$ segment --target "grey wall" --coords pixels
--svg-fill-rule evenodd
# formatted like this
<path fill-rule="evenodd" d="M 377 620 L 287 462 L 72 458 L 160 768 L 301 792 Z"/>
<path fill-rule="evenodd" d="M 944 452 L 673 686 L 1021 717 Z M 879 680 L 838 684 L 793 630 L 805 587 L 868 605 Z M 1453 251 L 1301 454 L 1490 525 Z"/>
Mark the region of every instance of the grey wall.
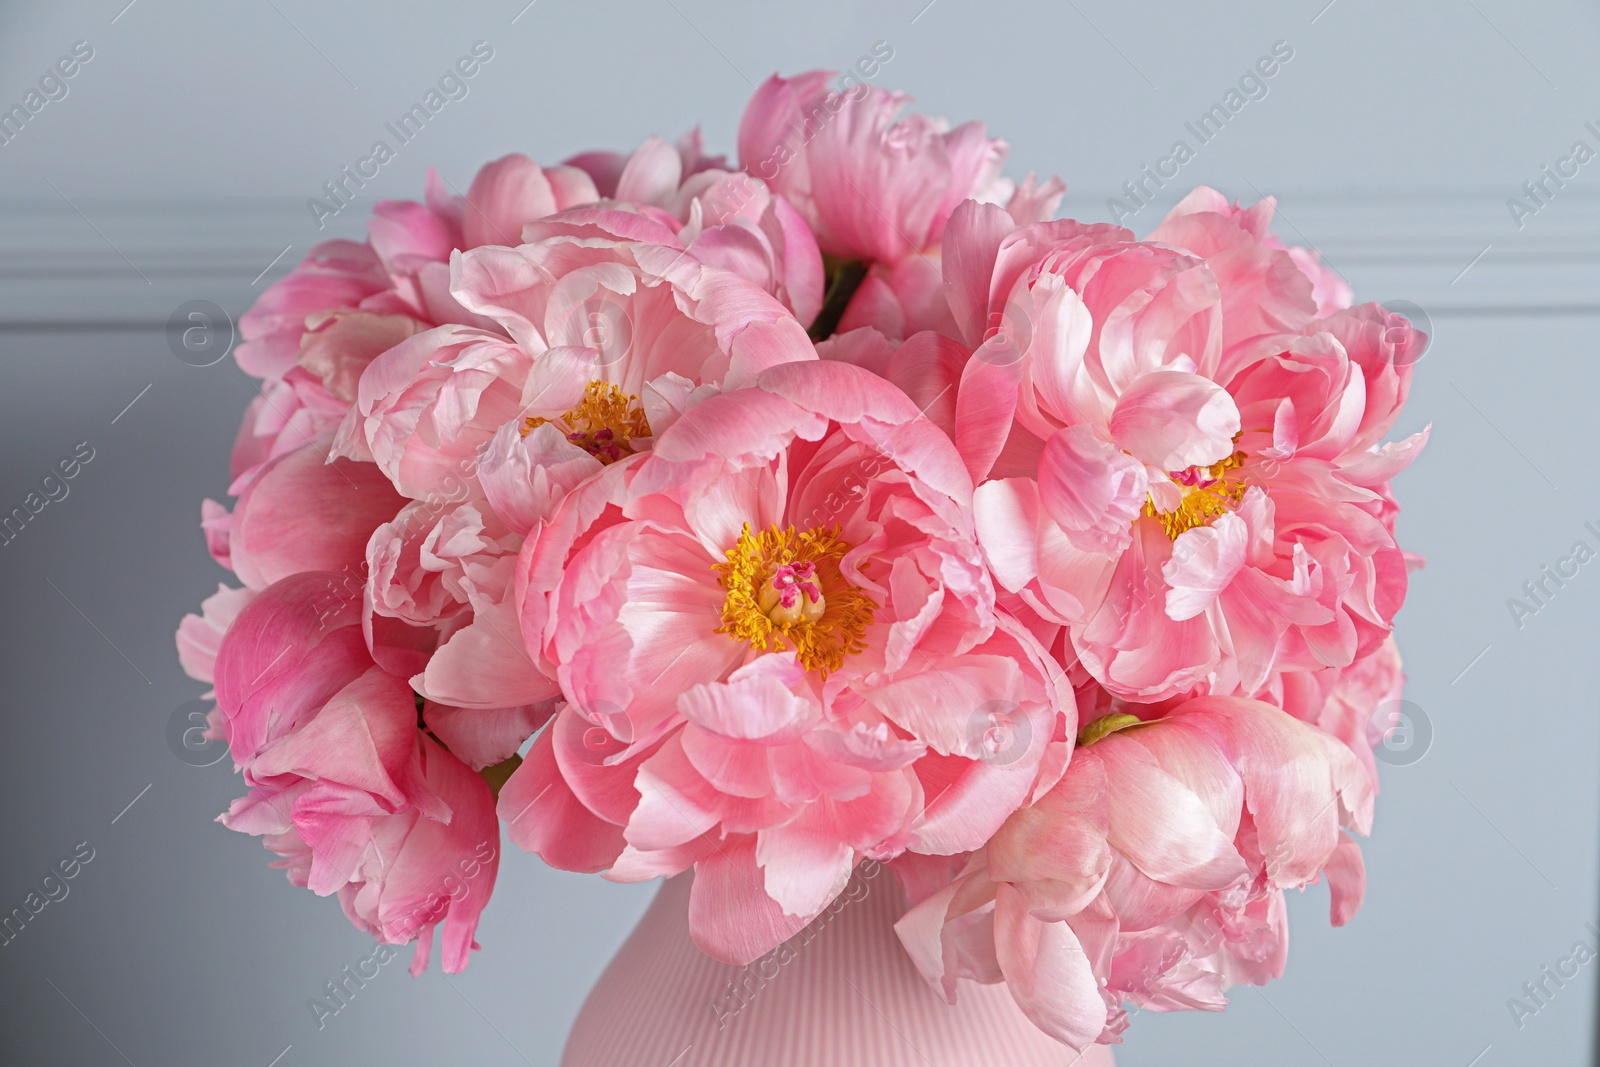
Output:
<path fill-rule="evenodd" d="M 321 236 L 359 233 L 356 207 L 319 234 L 303 204 L 477 38 L 493 44 L 496 58 L 367 189 L 367 199 L 417 195 L 428 164 L 463 189 L 477 163 L 515 149 L 549 161 L 593 144 L 624 146 L 701 121 L 712 147 L 728 150 L 748 85 L 773 71 L 848 64 L 882 39 L 896 52 L 878 80 L 957 120 L 980 116 L 1013 143 L 1016 169 L 1059 172 L 1073 185 L 1072 211 L 1103 218 L 1107 194 L 1158 156 L 1277 39 L 1292 43 L 1296 57 L 1182 173 L 1240 197 L 1280 191 L 1284 236 L 1321 246 L 1364 299 L 1412 299 L 1436 333 L 1400 433 L 1434 424 L 1430 451 L 1400 482 L 1403 540 L 1428 558 L 1399 622 L 1413 701 L 1433 733 L 1422 759 L 1386 767 L 1364 909 L 1349 927 L 1330 931 L 1321 887 L 1292 902 L 1295 942 L 1284 982 L 1239 993 L 1225 1015 L 1136 1016 L 1120 1064 L 1585 1064 L 1596 993 L 1590 965 L 1518 1029 L 1505 1002 L 1569 952 L 1596 913 L 1600 732 L 1595 696 L 1600 562 L 1587 564 L 1519 628 L 1505 602 L 1582 540 L 1600 549 L 1595 397 L 1600 394 L 1600 160 L 1590 164 L 1519 230 L 1505 200 L 1600 122 L 1599 15 L 1592 4 L 1459 0 L 1248 3 L 1186 7 L 1095 1 L 740 4 L 692 0 L 607 4 L 536 0 L 462 4 L 151 0 L 43 4 L 0 5 L 0 104 L 8 106 L 75 40 L 89 40 L 96 56 L 12 143 L 0 146 L 0 511 L 16 505 L 50 467 L 86 440 L 95 458 L 0 556 L 8 638 L 0 644 L 0 912 L 18 905 L 50 868 L 87 840 L 95 857 L 0 956 L 0 1062 L 47 1065 L 149 1064 L 554 1063 L 569 1017 L 651 892 L 553 872 L 511 849 L 467 973 L 410 980 L 395 963 L 319 1032 L 305 1001 L 371 947 L 328 902 L 287 886 L 257 843 L 210 822 L 239 788 L 225 765 L 186 766 L 166 739 L 172 712 L 200 691 L 176 665 L 170 630 L 224 576 L 203 553 L 198 500 L 226 489 L 226 452 L 251 384 L 227 363 L 196 369 L 175 359 L 158 327 L 182 300 L 211 298 L 236 313 Z M 1134 220 L 1147 229 L 1178 191 Z"/>

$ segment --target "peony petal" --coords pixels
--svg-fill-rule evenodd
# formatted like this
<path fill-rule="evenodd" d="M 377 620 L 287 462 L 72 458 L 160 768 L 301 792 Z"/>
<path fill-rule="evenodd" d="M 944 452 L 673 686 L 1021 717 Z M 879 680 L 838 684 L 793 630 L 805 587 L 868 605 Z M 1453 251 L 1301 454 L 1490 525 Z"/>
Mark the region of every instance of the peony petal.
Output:
<path fill-rule="evenodd" d="M 1189 467 L 1213 464 L 1231 454 L 1233 438 L 1240 430 L 1239 413 L 1227 391 L 1202 375 L 1170 370 L 1145 373 L 1121 393 L 1111 418 L 1110 431 L 1117 445 L 1139 459 L 1166 471 L 1181 471 Z"/>
<path fill-rule="evenodd" d="M 696 864 L 689 906 L 689 925 L 692 938 L 701 951 L 722 962 L 743 966 L 750 964 L 804 928 L 813 916 L 786 916 L 779 905 L 761 889 L 762 873 L 757 865 L 755 839 L 747 835 L 728 839 L 718 850 Z"/>
<path fill-rule="evenodd" d="M 1095 1043 L 1106 1029 L 1107 1007 L 1084 947 L 1067 922 L 1042 922 L 1029 914 L 1026 902 L 1015 889 L 1002 883 L 996 891 L 994 935 L 998 960 L 1010 991 L 1024 1014 L 1040 1029 L 1077 1051 Z"/>

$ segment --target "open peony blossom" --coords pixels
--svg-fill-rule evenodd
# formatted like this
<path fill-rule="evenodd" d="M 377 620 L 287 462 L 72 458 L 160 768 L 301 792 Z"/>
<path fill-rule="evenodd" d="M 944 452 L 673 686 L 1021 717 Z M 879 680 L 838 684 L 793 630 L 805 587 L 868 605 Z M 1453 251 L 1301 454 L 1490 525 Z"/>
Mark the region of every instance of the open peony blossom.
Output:
<path fill-rule="evenodd" d="M 430 169 L 425 202 L 382 201 L 375 208 L 366 244 L 339 239 L 317 245 L 304 261 L 271 286 L 239 323 L 243 340 L 236 355 L 241 368 L 264 381 L 262 392 L 249 409 L 233 457 L 234 492 L 255 467 L 282 452 L 328 436 L 355 399 L 355 384 L 371 359 L 412 333 L 446 323 L 482 324 L 449 296 L 450 254 L 487 243 L 516 244 L 524 223 L 599 198 L 586 173 L 574 167 L 542 168 L 525 156 L 511 155 L 489 164 L 479 172 L 465 197 L 452 196 Z"/>
<path fill-rule="evenodd" d="M 452 294 L 497 329 L 448 324 L 414 336 L 386 351 L 362 377 L 360 391 L 335 444 L 335 454 L 372 459 L 404 494 L 418 500 L 448 494 L 457 479 L 481 483 L 476 459 L 483 454 L 508 480 L 496 489 L 521 533 L 540 512 L 528 495 L 538 488 L 506 469 L 564 468 L 566 481 L 640 449 L 689 402 L 696 389 L 745 384 L 768 365 L 816 357 L 801 328 L 785 308 L 747 280 L 706 266 L 677 245 L 672 232 L 646 215 L 599 208 L 570 212 L 524 227 L 529 242 L 513 248 L 490 246 L 467 252 L 454 261 Z"/>
<path fill-rule="evenodd" d="M 1000 583 L 1068 631 L 1073 652 L 1102 684 L 1123 696 L 1156 702 L 1197 689 L 1255 695 L 1270 690 L 1276 672 L 1347 666 L 1381 643 L 1404 596 L 1407 566 L 1385 518 L 1388 481 L 1414 458 L 1426 435 L 1380 447 L 1409 389 L 1410 359 L 1424 340 L 1404 319 L 1371 305 L 1317 318 L 1309 281 L 1286 252 L 1264 246 L 1232 217 L 1184 202 L 1145 243 L 1116 227 L 1059 222 L 1017 227 L 1000 209 L 969 203 L 954 217 L 945 247 L 952 308 L 972 344 L 997 320 L 1011 336 L 1002 358 L 975 358 L 965 369 L 960 404 L 1014 411 L 1012 430 L 969 455 L 997 475 L 977 492 L 978 528 Z"/>
<path fill-rule="evenodd" d="M 816 71 L 762 83 L 742 113 L 736 171 L 691 134 L 543 166 L 513 154 L 484 166 L 461 197 L 430 172 L 424 201 L 378 203 L 364 241 L 330 240 L 268 289 L 242 319 L 238 366 L 261 382 L 231 451 L 232 507 L 203 503 L 204 544 L 233 577 L 178 626 L 179 661 L 216 699 L 206 736 L 226 741 L 246 791 L 219 821 L 262 839 L 292 883 L 338 899 L 349 921 L 387 945 L 416 942 L 412 972 L 426 968 L 437 935 L 445 971 L 465 967 L 499 871 L 499 832 L 555 867 L 634 882 L 694 871 L 686 921 L 696 945 L 721 961 L 748 965 L 844 903 L 858 864 L 885 863 L 910 902 L 895 928 L 915 967 L 948 999 L 967 981 L 1003 986 L 1036 1027 L 1072 1049 L 1121 1040 L 1128 1007 L 1220 1011 L 1230 986 L 1280 978 L 1288 949 L 1284 892 L 1327 878 L 1335 925 L 1359 908 L 1367 876 L 1353 836 L 1370 831 L 1381 744 L 1404 685 L 1393 622 L 1419 560 L 1399 548 L 1393 479 L 1422 451 L 1427 430 L 1390 444 L 1427 339 L 1400 315 L 1366 303 L 1314 252 L 1272 234 L 1272 199 L 1246 207 L 1197 188 L 1145 240 L 1116 225 L 1052 219 L 1065 185 L 1001 177 L 1007 147 L 982 127 L 901 114 L 908 97 Z"/>
<path fill-rule="evenodd" d="M 887 858 L 906 850 L 943 855 L 974 849 L 1060 768 L 1063 707 L 1043 649 L 996 608 L 969 522 L 971 485 L 950 441 L 894 386 L 854 367 L 806 361 L 768 370 L 753 387 L 724 393 L 691 407 L 639 460 L 621 462 L 567 496 L 553 518 L 525 543 L 518 587 L 529 648 L 560 681 L 567 705 L 500 796 L 513 839 L 555 862 L 631 880 L 696 868 L 690 921 L 697 943 L 718 958 L 748 963 L 805 925 L 843 890 L 858 857 Z"/>

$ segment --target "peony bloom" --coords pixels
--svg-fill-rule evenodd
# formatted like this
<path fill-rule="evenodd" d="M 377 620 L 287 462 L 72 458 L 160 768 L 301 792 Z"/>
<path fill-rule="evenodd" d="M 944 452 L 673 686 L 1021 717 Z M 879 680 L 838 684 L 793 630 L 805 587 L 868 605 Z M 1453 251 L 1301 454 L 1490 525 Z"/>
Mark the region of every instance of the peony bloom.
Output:
<path fill-rule="evenodd" d="M 444 929 L 444 969 L 453 973 L 465 966 L 479 915 L 492 890 L 498 862 L 498 832 L 489 785 L 417 727 L 417 704 L 408 683 L 373 664 L 362 632 L 360 605 L 339 594 L 340 574 L 307 571 L 280 580 L 253 598 L 232 623 L 216 654 L 217 709 L 221 730 L 251 791 L 219 819 L 230 828 L 265 837 L 266 846 L 280 856 L 292 882 L 324 895 L 338 893 L 351 920 L 387 943 L 419 942 L 412 970 L 426 968 L 434 927 Z"/>
<path fill-rule="evenodd" d="M 944 250 L 952 310 L 970 345 L 992 339 L 963 369 L 957 413 L 1014 411 L 1013 430 L 962 446 L 976 475 L 997 475 L 977 492 L 978 531 L 1000 584 L 1070 632 L 1071 651 L 1103 685 L 1125 697 L 1158 702 L 1195 689 L 1255 695 L 1269 690 L 1274 672 L 1344 666 L 1377 648 L 1404 596 L 1407 566 L 1394 539 L 1387 481 L 1414 457 L 1426 435 L 1379 447 L 1409 389 L 1410 359 L 1423 339 L 1404 319 L 1371 305 L 1316 318 L 1310 283 L 1286 252 L 1266 247 L 1233 218 L 1186 203 L 1144 243 L 1119 228 L 1063 222 L 1018 227 L 998 208 L 968 204 L 953 219 Z M 1007 342 L 992 344 L 995 322 Z"/>
<path fill-rule="evenodd" d="M 1392 479 L 1419 454 L 1427 432 L 1389 444 L 1426 338 L 1400 315 L 1366 304 L 1316 255 L 1272 234 L 1273 200 L 1246 207 L 1197 188 L 1144 240 L 1117 226 L 1051 220 L 1065 185 L 1001 177 L 1008 147 L 982 127 L 902 114 L 909 97 L 813 71 L 760 86 L 741 117 L 738 170 L 704 152 L 698 132 L 545 167 L 517 154 L 488 163 L 459 197 L 430 171 L 423 200 L 376 204 L 366 240 L 322 243 L 242 317 L 239 365 L 262 382 L 233 446 L 229 508 L 206 500 L 201 521 L 210 554 L 236 576 L 179 624 L 179 661 L 216 699 L 206 736 L 224 740 L 248 791 L 218 821 L 262 839 L 292 883 L 338 899 L 350 922 L 386 944 L 416 943 L 412 973 L 426 969 L 437 932 L 447 973 L 464 968 L 498 873 L 499 830 L 553 866 L 633 882 L 693 871 L 687 925 L 701 951 L 734 965 L 755 962 L 827 912 L 866 860 L 892 865 L 910 903 L 896 930 L 919 972 L 953 1000 L 961 978 L 1003 987 L 1038 1028 L 1074 1049 L 1120 1040 L 1127 1008 L 1221 1010 L 1230 987 L 1279 977 L 1288 951 L 1284 892 L 1328 877 L 1335 925 L 1360 907 L 1366 874 L 1352 834 L 1370 830 L 1379 744 L 1404 681 L 1391 627 L 1418 559 L 1398 548 Z"/>
<path fill-rule="evenodd" d="M 1148 723 L 1122 711 L 1087 724 L 1065 774 L 1045 796 L 1015 814 L 950 884 L 922 898 L 896 925 L 903 942 L 923 974 L 953 1000 L 958 977 L 1007 985 L 1020 1007 L 1042 1029 L 1074 1048 L 1116 1041 L 1127 1020 L 1120 1007 L 1124 999 L 1158 1010 L 1222 1008 L 1225 988 L 1239 981 L 1259 983 L 1281 974 L 1285 946 L 1281 892 L 1329 876 L 1335 924 L 1344 922 L 1360 904 L 1363 882 L 1358 846 L 1342 830 L 1370 831 L 1373 787 L 1353 756 L 1340 742 L 1261 701 L 1202 696 Z"/>
<path fill-rule="evenodd" d="M 210 685 L 214 681 L 216 655 L 224 636 L 241 610 L 254 598 L 254 591 L 247 589 L 235 589 L 219 583 L 216 592 L 201 602 L 201 614 L 187 614 L 181 622 L 176 637 L 179 661 L 187 676 Z"/>
<path fill-rule="evenodd" d="M 493 326 L 456 303 L 447 290 L 451 253 L 508 233 L 504 243 L 515 243 L 525 222 L 578 204 L 591 203 L 598 197 L 586 173 L 571 167 L 542 168 L 525 157 L 513 154 L 481 169 L 466 198 L 449 196 L 433 171 L 429 172 L 426 202 L 384 201 L 375 207 L 367 244 L 338 239 L 317 245 L 303 262 L 270 286 L 240 321 L 241 342 L 235 355 L 242 370 L 263 380 L 260 392 L 248 407 L 233 449 L 231 495 L 241 496 L 268 463 L 297 450 L 314 446 L 326 459 L 329 443 L 355 403 L 360 377 L 378 355 L 416 333 L 441 323 Z M 206 500 L 203 513 L 212 554 L 223 567 L 234 568 L 229 546 L 230 517 L 223 505 Z"/>
<path fill-rule="evenodd" d="M 704 266 L 681 249 L 648 240 L 675 240 L 665 228 L 642 214 L 600 209 L 569 213 L 525 228 L 531 242 L 515 248 L 483 247 L 456 259 L 452 293 L 503 333 L 453 324 L 415 335 L 383 354 L 362 376 L 358 398 L 335 443 L 335 454 L 372 459 L 402 493 L 415 499 L 452 499 L 490 492 L 508 510 L 500 517 L 522 533 L 552 500 L 549 477 L 567 485 L 604 464 L 647 447 L 652 433 L 664 428 L 698 388 L 745 384 L 768 365 L 816 357 L 800 326 L 780 303 L 740 277 Z M 506 477 L 492 490 L 482 485 L 477 467 L 481 455 Z M 535 478 L 533 468 L 557 472 Z"/>
<path fill-rule="evenodd" d="M 898 116 L 909 97 L 859 83 L 842 92 L 828 88 L 835 72 L 817 69 L 786 80 L 775 75 L 756 90 L 741 119 L 738 139 L 741 168 L 764 181 L 799 210 L 824 253 L 837 257 L 892 265 L 937 245 L 952 211 L 965 199 L 1012 204 L 1023 222 L 1049 216 L 1063 188 L 1057 180 L 1038 188 L 1030 181 L 1021 189 L 1000 175 L 1008 149 L 1003 141 L 986 137 L 982 123 L 969 122 L 950 130 L 944 121 L 920 115 Z"/>
<path fill-rule="evenodd" d="M 1392 714 L 1398 710 L 1405 680 L 1398 649 L 1392 633 L 1376 649 L 1343 668 L 1326 668 L 1309 672 L 1287 671 L 1275 676 L 1274 692 L 1266 698 L 1295 717 L 1312 724 L 1344 742 L 1360 760 L 1377 788 L 1378 775 L 1374 753 L 1397 724 Z"/>
<path fill-rule="evenodd" d="M 524 223 L 598 198 L 585 172 L 571 167 L 542 168 L 522 155 L 509 155 L 480 169 L 465 198 L 450 195 L 430 169 L 425 202 L 384 201 L 376 205 L 366 244 L 338 239 L 315 246 L 305 260 L 269 287 L 240 321 L 242 340 L 235 355 L 241 368 L 265 383 L 247 412 L 233 455 L 234 496 L 260 464 L 285 452 L 331 436 L 355 398 L 356 381 L 376 356 L 414 332 L 445 323 L 488 325 L 458 305 L 448 291 L 451 252 L 487 243 L 516 244 Z"/>
<path fill-rule="evenodd" d="M 448 293 L 450 253 L 488 243 L 517 244 L 523 223 L 599 198 L 587 174 L 573 167 L 542 168 L 522 155 L 511 155 L 482 167 L 465 198 L 450 195 L 430 169 L 425 202 L 384 201 L 375 206 L 367 244 L 338 239 L 317 245 L 303 262 L 270 286 L 240 322 L 239 366 L 248 373 L 271 382 L 286 377 L 300 360 L 306 334 L 331 313 L 363 311 L 379 315 L 401 315 L 428 325 L 464 320 Z"/>
<path fill-rule="evenodd" d="M 374 528 L 394 515 L 405 501 L 375 466 L 341 459 L 330 462 L 316 445 L 307 445 L 267 462 L 246 486 L 235 507 L 227 527 L 230 566 L 246 587 L 260 590 L 289 575 L 306 571 L 331 571 L 357 575 L 365 544 Z"/>
<path fill-rule="evenodd" d="M 559 680 L 566 706 L 500 795 L 511 838 L 554 863 L 630 880 L 697 869 L 690 920 L 697 943 L 717 958 L 748 963 L 801 928 L 843 889 L 858 858 L 915 852 L 945 856 L 978 848 L 1009 814 L 1060 773 L 1072 722 L 1044 653 L 1025 630 L 999 612 L 969 524 L 971 484 L 953 446 L 898 389 L 865 371 L 838 363 L 803 362 L 770 369 L 751 386 L 704 400 L 680 417 L 647 454 L 622 460 L 571 492 L 523 547 L 518 592 L 529 653 Z"/>
<path fill-rule="evenodd" d="M 549 718 L 558 689 L 531 663 L 520 640 L 511 589 L 522 537 L 508 529 L 484 500 L 459 503 L 412 502 L 373 533 L 367 547 L 366 626 L 374 656 L 388 669 L 407 678 L 426 702 L 422 714 L 428 726 L 461 759 L 478 770 L 510 758 L 524 740 Z"/>
<path fill-rule="evenodd" d="M 1018 224 L 1039 221 L 1052 215 L 1066 186 L 1056 178 L 1037 184 L 1031 173 L 1020 187 L 999 175 L 1007 150 L 1003 141 L 987 138 L 980 123 L 968 123 L 949 131 L 944 122 L 919 115 L 896 118 L 909 97 L 856 83 L 847 90 L 830 90 L 831 71 L 812 71 L 787 80 L 774 76 L 756 90 L 741 121 L 739 140 L 742 167 L 796 206 L 829 258 L 828 301 L 811 327 L 817 337 L 869 327 L 896 341 L 928 329 L 959 337 L 945 302 L 938 247 L 951 212 L 965 199 L 1004 204 Z"/>

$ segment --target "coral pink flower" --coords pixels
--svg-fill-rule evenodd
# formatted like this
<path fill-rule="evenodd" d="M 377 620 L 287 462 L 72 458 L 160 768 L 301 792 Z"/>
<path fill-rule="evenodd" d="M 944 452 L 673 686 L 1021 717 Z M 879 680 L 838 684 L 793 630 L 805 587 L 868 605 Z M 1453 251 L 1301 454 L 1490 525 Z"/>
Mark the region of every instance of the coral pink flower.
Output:
<path fill-rule="evenodd" d="M 897 116 L 909 97 L 858 83 L 843 92 L 828 88 L 834 72 L 819 69 L 786 80 L 775 75 L 756 90 L 741 119 L 738 139 L 741 168 L 762 180 L 797 208 L 825 254 L 892 265 L 938 244 L 950 213 L 965 199 L 1014 205 L 1023 222 L 1045 217 L 1059 199 L 1059 181 L 1039 190 L 1030 182 L 1021 190 L 1000 175 L 1007 151 L 1005 142 L 987 137 L 981 123 L 969 122 L 950 130 L 943 121 L 920 115 Z"/>
<path fill-rule="evenodd" d="M 389 290 L 390 282 L 381 261 L 369 245 L 342 239 L 318 244 L 298 266 L 272 284 L 240 320 L 241 341 L 234 355 L 242 370 L 256 377 L 271 380 L 281 377 L 295 365 L 309 318 L 335 310 L 358 308 L 364 300 Z"/>
<path fill-rule="evenodd" d="M 358 604 L 338 595 L 340 574 L 308 572 L 282 579 L 255 597 L 237 616 L 216 653 L 216 686 L 221 728 L 251 791 L 219 819 L 232 829 L 263 836 L 293 882 L 323 895 L 338 893 L 351 920 L 389 944 L 418 940 L 413 972 L 426 968 L 434 927 L 443 927 L 444 969 L 453 973 L 465 966 L 479 915 L 492 890 L 498 863 L 498 832 L 489 785 L 417 728 L 417 706 L 409 684 L 374 665 L 366 650 Z"/>
<path fill-rule="evenodd" d="M 1313 671 L 1285 671 L 1276 675 L 1268 695 L 1263 697 L 1298 718 L 1312 724 L 1344 742 L 1360 760 L 1377 786 L 1379 777 L 1373 752 L 1399 724 L 1396 720 L 1405 679 L 1398 650 L 1392 633 L 1375 649 L 1342 668 L 1324 668 Z"/>
<path fill-rule="evenodd" d="M 514 473 L 493 490 L 504 520 L 522 533 L 552 499 L 549 483 L 516 478 L 536 466 L 569 470 L 555 476 L 562 484 L 646 446 L 698 387 L 746 384 L 767 366 L 816 356 L 799 323 L 776 301 L 747 280 L 704 266 L 680 248 L 619 237 L 618 231 L 673 241 L 671 233 L 646 216 L 619 211 L 580 211 L 526 227 L 532 242 L 512 249 L 489 246 L 459 256 L 452 291 L 465 306 L 498 324 L 507 336 L 466 326 L 443 326 L 411 337 L 376 359 L 361 379 L 359 397 L 336 442 L 335 453 L 373 459 L 403 493 L 415 499 L 454 499 L 462 482 L 477 496 L 479 455 L 494 455 L 494 470 Z"/>
<path fill-rule="evenodd" d="M 367 244 L 338 240 L 317 245 L 305 260 L 272 285 L 240 321 L 242 338 L 236 356 L 241 369 L 263 380 L 261 391 L 248 407 L 233 449 L 231 495 L 240 496 L 268 462 L 313 444 L 323 452 L 356 400 L 360 376 L 379 354 L 431 325 L 449 323 L 494 327 L 492 322 L 466 311 L 449 293 L 449 259 L 453 251 L 504 237 L 503 243 L 516 243 L 526 222 L 598 198 L 586 173 L 573 167 L 541 168 L 526 157 L 511 155 L 482 168 L 465 199 L 448 195 L 436 175 L 429 171 L 426 203 L 383 201 L 376 206 Z M 207 500 L 203 514 L 213 556 L 231 570 L 227 509 Z"/>
<path fill-rule="evenodd" d="M 655 193 L 673 191 L 685 180 L 706 170 L 729 171 L 726 157 L 705 155 L 702 135 L 698 125 L 683 135 L 668 149 L 676 154 L 676 161 L 670 162 L 662 158 L 661 139 L 657 137 L 648 138 L 644 147 L 631 154 L 602 149 L 581 153 L 565 161 L 565 165 L 581 169 L 590 176 L 600 196 L 604 199 L 653 203 Z"/>
<path fill-rule="evenodd" d="M 841 362 L 800 362 L 766 371 L 754 387 L 725 392 L 691 407 L 644 455 L 617 463 L 571 492 L 524 546 L 518 588 L 528 652 L 559 680 L 568 703 L 502 793 L 499 807 L 514 840 L 550 860 L 630 881 L 697 867 L 691 921 L 698 944 L 721 959 L 749 962 L 799 929 L 842 890 L 857 859 L 911 851 L 944 855 L 977 849 L 1010 813 L 1061 772 L 1073 719 L 1056 691 L 1065 682 L 1027 632 L 999 612 L 969 525 L 970 482 L 951 441 L 890 383 Z"/>
<path fill-rule="evenodd" d="M 418 330 L 446 323 L 488 325 L 458 305 L 448 292 L 451 252 L 488 243 L 517 244 L 525 222 L 598 199 L 587 174 L 574 167 L 543 168 L 521 155 L 511 155 L 482 167 L 465 198 L 450 196 L 430 169 L 425 203 L 384 200 L 375 207 L 367 244 L 338 239 L 320 244 L 286 276 L 273 283 L 240 322 L 242 341 L 235 355 L 242 369 L 268 383 L 248 412 L 234 453 L 234 479 L 286 450 L 329 436 L 354 400 L 356 380 L 376 355 Z"/>
<path fill-rule="evenodd" d="M 1422 339 L 1402 318 L 1369 305 L 1316 319 L 1310 283 L 1285 252 L 1265 247 L 1232 217 L 1188 208 L 1170 218 L 1144 243 L 1119 228 L 1064 222 L 1018 227 L 998 208 L 972 204 L 955 213 L 944 249 L 952 311 L 978 352 L 963 370 L 956 414 L 958 437 L 975 475 L 1002 475 L 978 490 L 978 528 L 998 581 L 1045 617 L 1068 627 L 1072 650 L 1097 679 L 1120 695 L 1154 702 L 1199 688 L 1252 695 L 1265 691 L 1275 671 L 1347 665 L 1382 642 L 1405 591 L 1405 561 L 1393 538 L 1386 482 L 1415 456 L 1426 435 L 1378 448 L 1409 388 L 1410 360 Z M 961 433 L 964 421 L 992 427 L 994 412 L 1015 410 L 1010 436 Z M 996 322 L 1006 342 L 993 343 Z"/>
<path fill-rule="evenodd" d="M 1064 776 L 1044 797 L 1016 813 L 950 884 L 919 901 L 896 926 L 923 975 L 954 999 L 957 978 L 1006 983 L 1022 1010 L 1042 1029 L 1074 1048 L 1115 1041 L 1127 1022 L 1119 1004 L 1125 999 L 1159 1010 L 1222 1007 L 1222 990 L 1237 981 L 1263 981 L 1280 973 L 1285 949 L 1281 892 L 1329 874 L 1335 922 L 1344 922 L 1359 904 L 1362 886 L 1359 851 L 1343 830 L 1370 831 L 1372 783 L 1340 742 L 1262 702 L 1202 696 L 1149 723 L 1121 711 L 1087 724 Z"/>

